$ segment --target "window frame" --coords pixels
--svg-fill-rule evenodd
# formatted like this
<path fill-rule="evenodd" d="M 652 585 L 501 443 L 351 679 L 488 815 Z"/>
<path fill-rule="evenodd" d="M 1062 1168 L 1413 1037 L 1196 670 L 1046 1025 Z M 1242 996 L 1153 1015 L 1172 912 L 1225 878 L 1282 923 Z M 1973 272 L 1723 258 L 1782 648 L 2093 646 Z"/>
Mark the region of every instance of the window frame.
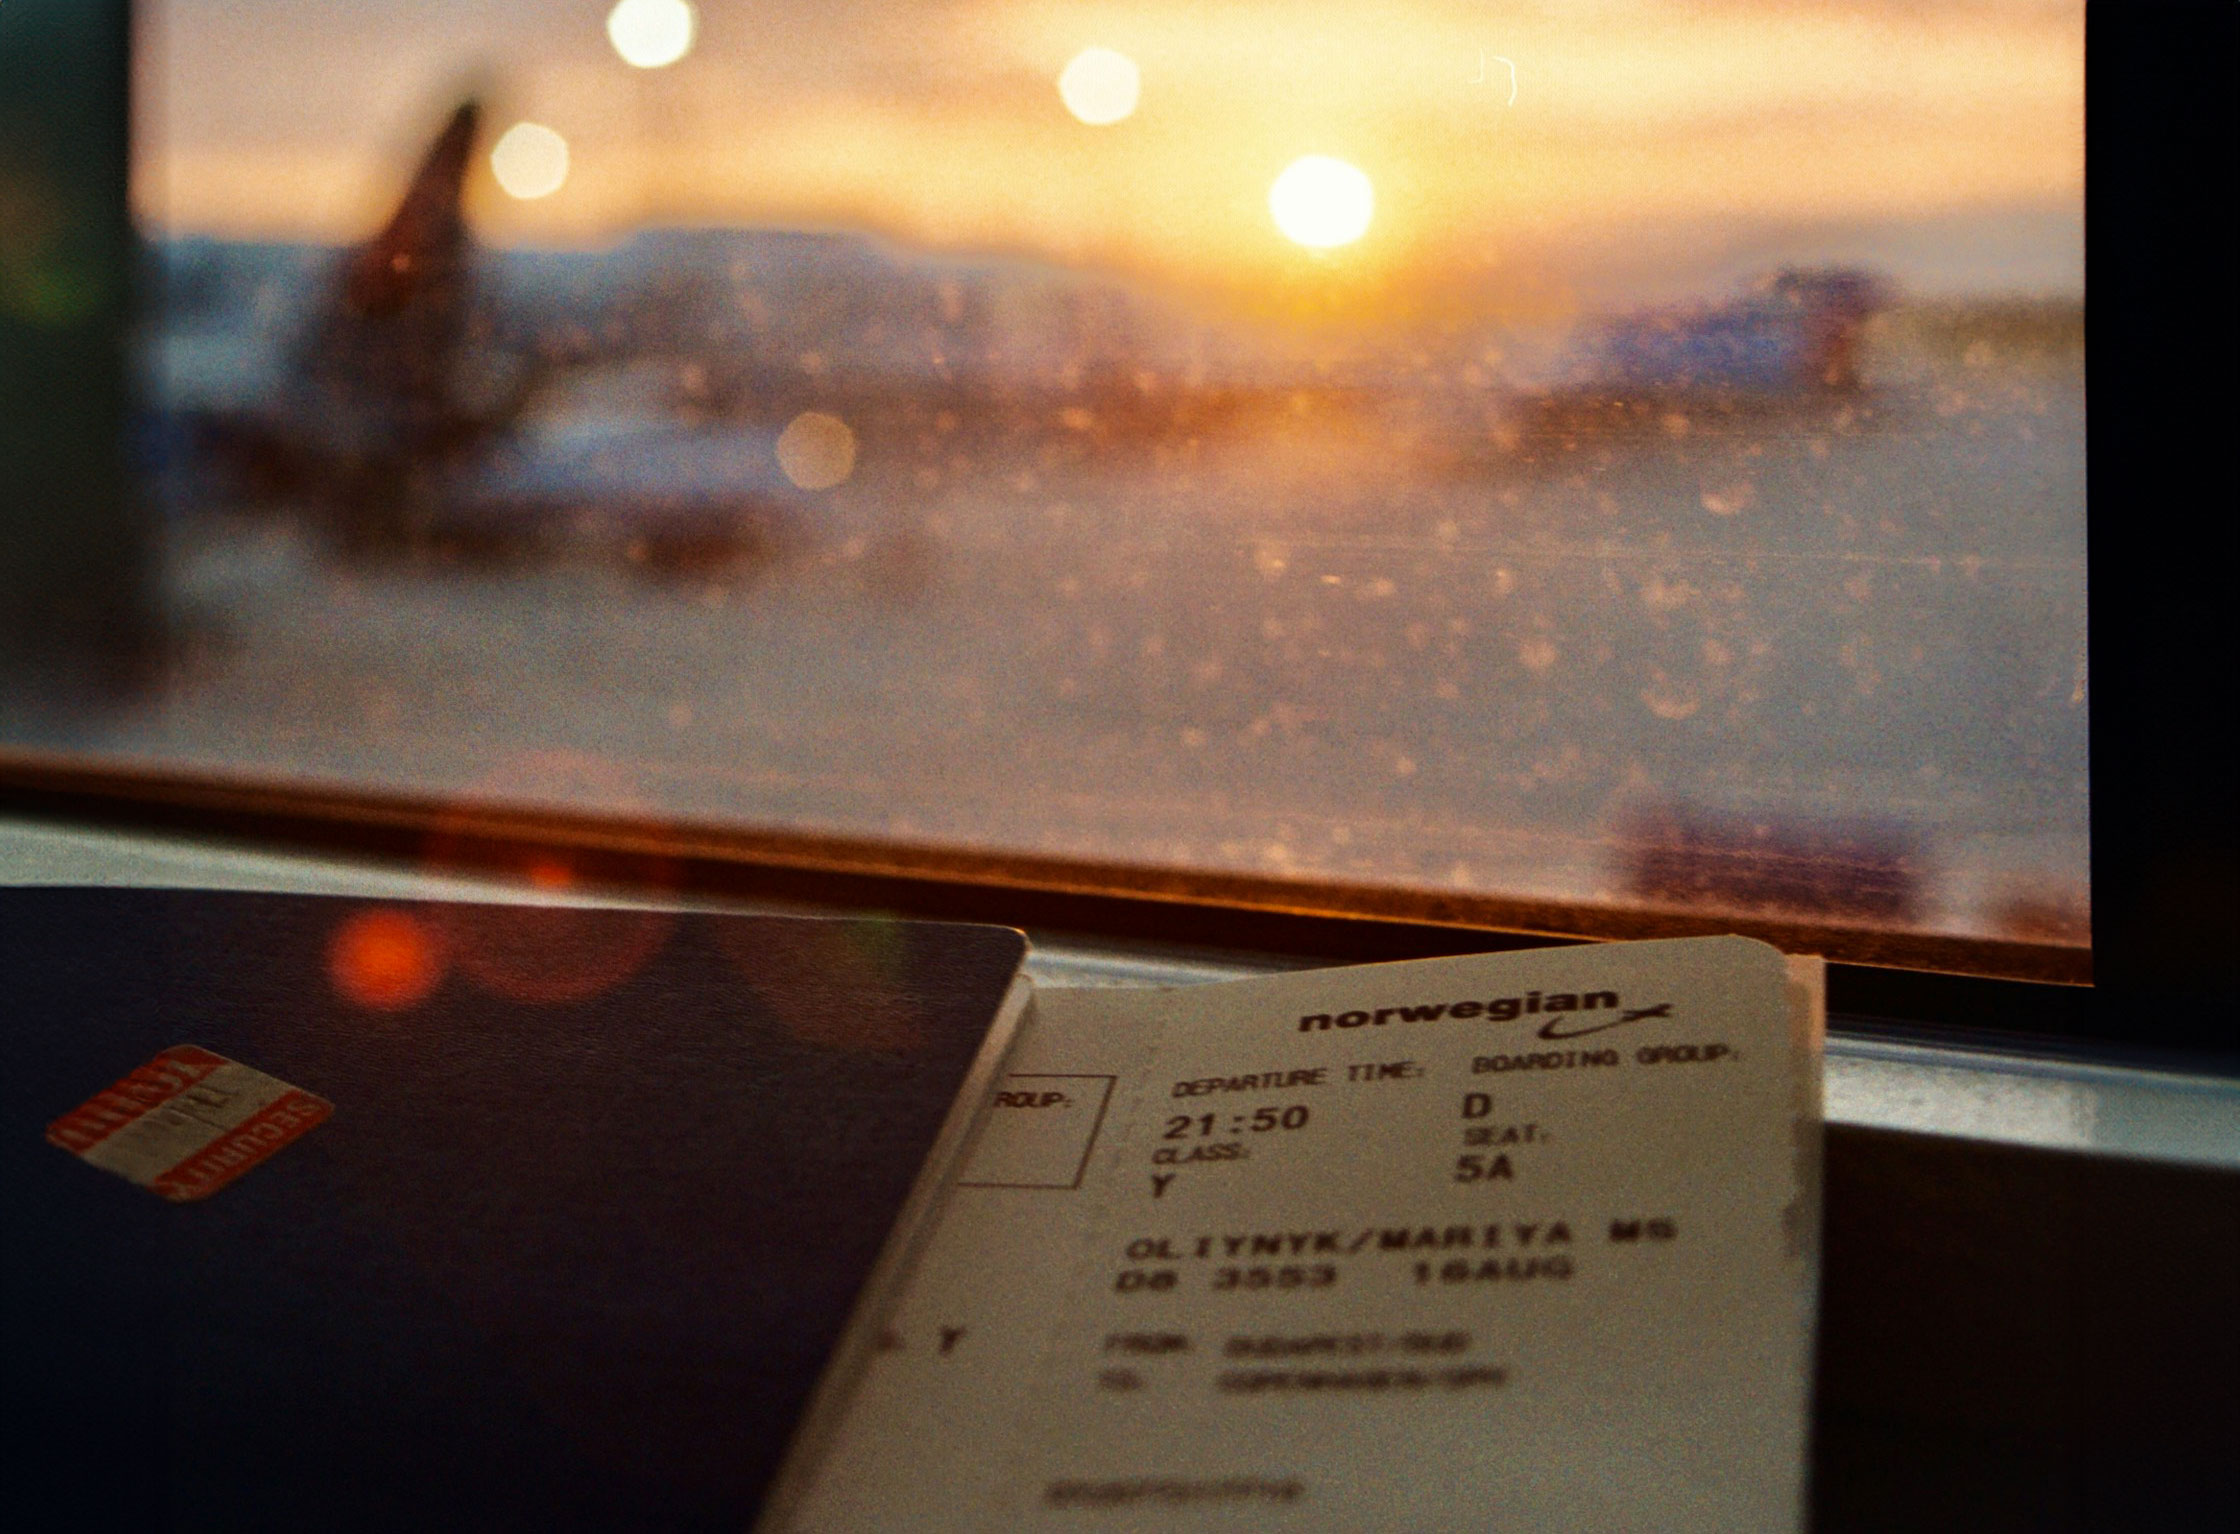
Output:
<path fill-rule="evenodd" d="M 1395 887 L 1339 884 L 830 836 L 792 830 L 658 821 L 621 814 L 439 799 L 0 750 L 0 812 L 33 819 L 218 838 L 303 853 L 374 860 L 437 872 L 521 877 L 557 859 L 583 888 L 984 921 L 1096 939 L 1326 963 L 1372 962 L 1577 942 L 1736 933 L 1829 958 L 1829 1010 L 1901 1031 L 1926 1029 L 2071 1049 L 2091 1038 L 2091 987 L 2077 972 L 2091 957 L 2075 947 L 1888 932 L 1709 910 L 1650 912 Z"/>
<path fill-rule="evenodd" d="M 2226 4 L 2094 7 L 2087 16 L 2088 505 L 2109 510 L 2088 524 L 2088 581 L 2092 596 L 2092 947 L 1902 932 L 1797 916 L 1554 902 L 1394 885 L 1321 881 L 837 836 L 789 828 L 653 822 L 617 814 L 438 800 L 369 788 L 216 774 L 157 764 L 0 748 L 0 811 L 210 835 L 307 850 L 426 862 L 432 838 L 492 869 L 554 851 L 618 869 L 617 858 L 656 859 L 666 889 L 1002 921 L 1041 929 L 1341 962 L 1580 941 L 1738 932 L 1830 958 L 1830 1010 L 1904 1029 L 1977 1031 L 2034 1046 L 2176 1051 L 2210 1069 L 2240 1071 L 2231 1031 L 2240 949 L 2240 904 L 2234 900 L 2234 801 L 2221 755 L 2188 744 L 2189 722 L 2240 716 L 2219 586 L 2240 563 L 2240 525 L 2230 517 L 2178 559 L 2164 519 L 2188 506 L 2240 505 L 2231 454 L 2213 450 L 2228 431 L 2229 397 L 2178 385 L 2169 355 L 2240 357 L 2228 274 L 2240 267 L 2235 211 L 2201 195 L 2229 165 L 2234 11 Z"/>

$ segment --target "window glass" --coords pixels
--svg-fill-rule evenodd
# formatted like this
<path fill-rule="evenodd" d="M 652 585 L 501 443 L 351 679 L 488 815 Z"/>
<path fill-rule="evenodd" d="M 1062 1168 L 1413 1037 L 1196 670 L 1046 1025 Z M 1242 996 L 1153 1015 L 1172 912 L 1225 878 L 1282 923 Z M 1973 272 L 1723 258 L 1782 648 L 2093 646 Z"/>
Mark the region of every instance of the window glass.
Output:
<path fill-rule="evenodd" d="M 954 0 L 600 0 L 169 0 L 144 20 L 134 192 L 150 279 L 138 448 L 161 515 L 163 664 L 148 688 L 13 719 L 18 741 L 268 776 L 1137 863 L 1638 907 L 1798 913 L 1872 928 L 2082 945 L 2087 921 L 2081 6 L 2035 0 L 1520 4 L 1491 0 Z"/>

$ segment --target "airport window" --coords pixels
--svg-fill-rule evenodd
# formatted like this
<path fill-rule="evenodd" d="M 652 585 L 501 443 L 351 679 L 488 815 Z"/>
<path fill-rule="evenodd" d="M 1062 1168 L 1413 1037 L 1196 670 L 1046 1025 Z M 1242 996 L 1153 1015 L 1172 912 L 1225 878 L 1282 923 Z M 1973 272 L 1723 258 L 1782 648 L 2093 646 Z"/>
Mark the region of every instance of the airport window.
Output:
<path fill-rule="evenodd" d="M 1792 918 L 1835 930 L 2030 949 L 2039 975 L 2080 978 L 2088 939 L 2082 198 L 2083 8 L 2057 2 L 1641 5 L 998 3 L 167 2 L 140 16 L 133 185 L 144 273 L 135 451 L 154 519 L 153 663 L 130 685 L 8 714 L 12 745 L 254 777 L 1149 868 L 1619 910 Z"/>

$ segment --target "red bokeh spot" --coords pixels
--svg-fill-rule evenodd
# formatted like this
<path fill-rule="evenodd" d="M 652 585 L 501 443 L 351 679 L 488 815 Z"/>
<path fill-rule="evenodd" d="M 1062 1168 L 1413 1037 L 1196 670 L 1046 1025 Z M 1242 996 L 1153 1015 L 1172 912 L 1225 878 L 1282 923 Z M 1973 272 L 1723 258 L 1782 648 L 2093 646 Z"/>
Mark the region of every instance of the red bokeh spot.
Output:
<path fill-rule="evenodd" d="M 431 869 L 497 877 L 543 895 L 606 891 L 656 895 L 679 888 L 682 874 L 674 858 L 655 845 L 632 848 L 554 845 L 570 828 L 540 824 L 543 811 L 629 825 L 639 838 L 660 820 L 635 791 L 626 771 L 596 756 L 564 751 L 532 753 L 500 763 L 437 817 L 425 845 L 424 861 Z M 431 918 L 447 963 L 480 989 L 515 1002 L 570 1004 L 589 1000 L 633 977 L 667 941 L 674 920 L 662 912 L 563 905 L 459 901 L 447 904 Z"/>
<path fill-rule="evenodd" d="M 575 883 L 573 868 L 565 861 L 555 857 L 538 857 L 530 861 L 526 870 L 527 880 L 532 887 L 542 890 L 565 890 Z"/>
<path fill-rule="evenodd" d="M 446 948 L 466 975 L 489 992 L 520 1003 L 573 1003 L 590 999 L 632 977 L 665 942 L 674 920 L 663 912 L 550 905 L 490 904 L 460 901 L 446 907 L 441 918 Z"/>
<path fill-rule="evenodd" d="M 436 989 L 445 969 L 442 945 L 436 933 L 412 915 L 395 909 L 371 909 L 352 915 L 336 929 L 328 948 L 328 971 L 338 993 L 355 1004 L 378 1010 L 400 1010 L 418 1004 Z"/>

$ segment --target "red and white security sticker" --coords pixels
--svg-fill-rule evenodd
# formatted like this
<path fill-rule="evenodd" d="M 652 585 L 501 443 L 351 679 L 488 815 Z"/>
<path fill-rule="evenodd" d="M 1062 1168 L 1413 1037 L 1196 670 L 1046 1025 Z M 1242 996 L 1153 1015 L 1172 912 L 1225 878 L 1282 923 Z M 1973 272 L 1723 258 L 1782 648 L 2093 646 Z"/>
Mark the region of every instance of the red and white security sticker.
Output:
<path fill-rule="evenodd" d="M 334 1112 L 332 1103 L 258 1070 L 194 1045 L 179 1045 L 166 1050 L 47 1127 L 46 1138 L 51 1143 L 176 1203 L 208 1197 L 326 1120 Z"/>

